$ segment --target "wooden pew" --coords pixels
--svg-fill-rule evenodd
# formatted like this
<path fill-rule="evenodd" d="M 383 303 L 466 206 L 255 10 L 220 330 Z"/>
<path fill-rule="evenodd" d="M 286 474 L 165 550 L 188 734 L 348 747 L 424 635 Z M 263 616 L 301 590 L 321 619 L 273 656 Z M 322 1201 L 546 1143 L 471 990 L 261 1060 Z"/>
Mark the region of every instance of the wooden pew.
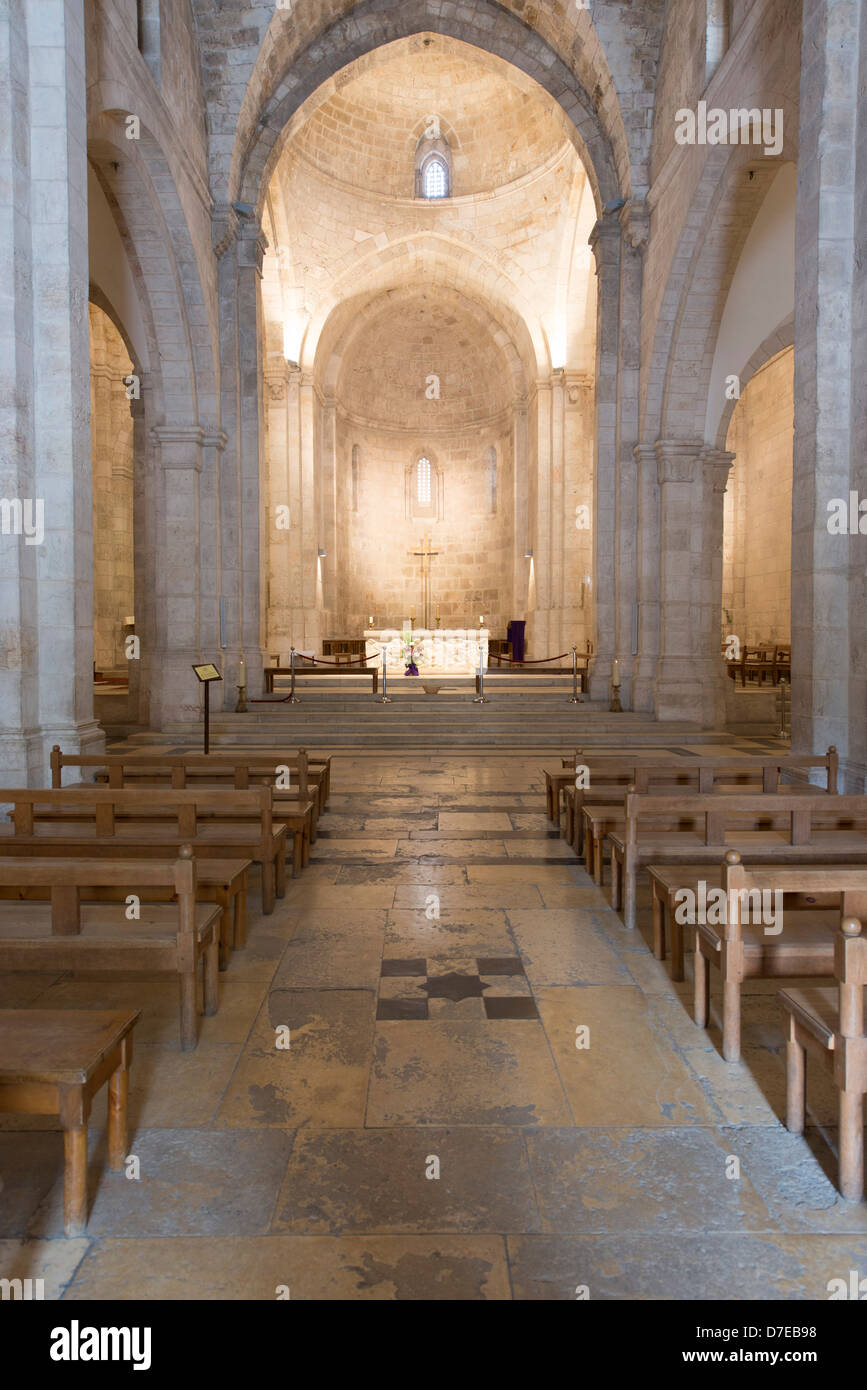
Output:
<path fill-rule="evenodd" d="M 246 790 L 251 784 L 273 785 L 276 799 L 290 812 L 303 813 L 306 803 L 312 802 L 308 840 L 315 842 L 318 817 L 325 810 L 330 792 L 330 759 L 324 764 L 313 767 L 304 748 L 296 755 L 283 755 L 255 750 L 241 753 L 190 753 L 163 755 L 139 751 L 132 754 L 65 755 L 56 744 L 51 755 L 52 786 L 63 786 L 63 768 L 92 771 L 97 780 L 119 788 L 135 784 L 150 785 L 168 783 L 177 790 L 199 785 L 224 785 Z M 297 784 L 284 788 L 275 787 L 278 768 L 288 768 L 290 779 L 296 774 Z"/>
<path fill-rule="evenodd" d="M 197 901 L 215 903 L 222 909 L 220 939 L 220 970 L 227 969 L 231 945 L 240 950 L 246 943 L 246 898 L 251 860 L 198 859 L 196 882 Z M 117 873 L 116 883 L 86 884 L 79 889 L 81 902 L 123 902 L 131 892 L 151 902 L 170 902 L 176 897 L 173 882 L 162 885 L 149 881 L 144 885 L 137 873 L 142 864 L 151 865 L 154 861 L 108 859 L 100 862 L 112 866 Z M 51 889 L 40 880 L 34 881 L 31 871 L 35 866 L 70 867 L 70 859 L 0 856 L 0 909 L 6 901 L 39 902 L 51 899 Z"/>
<path fill-rule="evenodd" d="M 267 915 L 274 911 L 275 897 L 285 895 L 287 825 L 273 820 L 271 787 L 261 786 L 245 790 L 152 788 L 116 789 L 94 786 L 59 789 L 0 789 L 0 802 L 12 804 L 11 823 L 0 823 L 0 854 L 131 858 L 160 858 L 185 843 L 191 844 L 196 857 L 216 859 L 248 858 L 261 865 L 263 910 Z"/>
<path fill-rule="evenodd" d="M 559 820 L 558 798 L 562 789 L 566 803 L 566 837 L 580 855 L 583 836 L 582 811 L 585 804 L 621 804 L 626 786 L 634 784 L 641 792 L 660 785 L 684 786 L 706 794 L 718 789 L 747 787 L 755 783 L 767 791 L 785 789 L 813 794 L 821 789 L 807 782 L 790 785 L 783 781 L 784 776 L 803 777 L 814 771 L 825 772 L 825 790 L 830 794 L 837 793 L 839 762 L 836 746 L 831 745 L 825 755 L 785 755 L 758 757 L 715 755 L 697 758 L 667 758 L 656 754 L 637 758 L 626 755 L 594 755 L 578 748 L 573 760 L 562 759 L 564 768 L 569 767 L 571 772 L 545 773 L 547 813 L 550 819 Z M 574 770 L 580 766 L 589 768 L 589 786 L 576 787 Z"/>
<path fill-rule="evenodd" d="M 26 869 L 0 861 L 0 882 L 49 887 L 50 903 L 29 903 L 25 921 L 22 906 L 9 902 L 0 904 L 0 971 L 146 971 L 175 973 L 180 983 L 179 1018 L 182 1049 L 194 1050 L 197 1040 L 197 982 L 199 966 L 203 966 L 205 1015 L 214 1015 L 218 1006 L 218 954 L 221 907 L 196 903 L 196 865 L 190 846 L 182 846 L 176 862 L 117 863 L 104 860 L 33 860 Z M 177 903 L 152 905 L 142 904 L 140 920 L 126 921 L 121 904 L 82 908 L 82 890 L 93 884 L 116 885 L 130 868 L 141 886 L 173 887 Z"/>
<path fill-rule="evenodd" d="M 666 945 L 669 938 L 671 943 L 670 973 L 674 981 L 684 980 L 684 927 L 693 923 L 680 921 L 677 899 L 683 889 L 697 895 L 699 883 L 704 883 L 708 891 L 722 886 L 722 868 L 707 865 L 698 867 L 678 864 L 652 864 L 647 866 L 651 889 L 652 935 L 654 956 L 661 961 L 666 958 Z M 786 888 L 784 892 L 784 907 L 786 912 L 805 910 L 815 912 L 838 907 L 839 894 L 827 891 L 805 894 Z M 811 873 L 827 868 L 834 873 L 839 866 L 819 866 L 809 868 Z M 789 873 L 789 868 L 780 868 L 776 872 Z"/>
<path fill-rule="evenodd" d="M 792 1133 L 803 1133 L 805 1121 L 806 1057 L 808 1050 L 833 1077 L 839 1093 L 839 1189 L 846 1200 L 860 1201 L 864 1198 L 863 1100 L 867 1085 L 867 1039 L 864 1027 L 864 987 L 867 982 L 867 945 L 859 918 L 845 916 L 834 944 L 834 972 L 837 987 L 816 987 L 782 991 L 778 997 L 788 1019 L 786 1065 L 787 1091 L 786 1126 Z"/>
<path fill-rule="evenodd" d="M 640 868 L 652 863 L 712 864 L 721 861 L 728 849 L 738 846 L 745 860 L 767 863 L 867 863 L 867 795 L 811 796 L 752 794 L 689 796 L 687 810 L 683 797 L 640 795 L 631 790 L 625 795 L 625 828 L 609 835 L 612 848 L 612 905 L 617 909 L 622 902 L 625 925 L 635 927 L 637 874 Z M 782 817 L 787 822 L 784 828 L 760 828 L 779 822 Z M 686 829 L 671 829 L 679 816 Z"/>
<path fill-rule="evenodd" d="M 827 866 L 812 868 L 800 865 L 746 869 L 736 851 L 727 852 L 723 866 L 722 887 L 726 895 L 725 922 L 699 922 L 695 924 L 694 1020 L 698 1026 L 706 1027 L 709 1007 L 709 965 L 719 969 L 723 985 L 723 1055 L 727 1061 L 739 1061 L 741 1037 L 741 983 L 747 978 L 812 978 L 834 974 L 834 939 L 841 915 L 850 915 L 855 907 L 867 910 L 867 867 Z M 786 890 L 803 894 L 835 892 L 837 911 L 807 910 L 785 913 L 784 900 Z M 777 893 L 783 896 L 783 921 L 774 923 L 769 934 L 766 924 L 745 919 L 755 916 L 756 899 L 752 895 Z"/>
<path fill-rule="evenodd" d="M 107 1081 L 109 1088 L 108 1123 L 109 1167 L 121 1170 L 127 1155 L 127 1103 L 133 1032 L 141 1011 L 21 1010 L 4 1009 L 0 1011 L 0 1110 L 17 1114 L 58 1115 L 64 1131 L 64 1227 L 67 1237 L 83 1234 L 87 1218 L 87 1130 L 93 1097 Z"/>

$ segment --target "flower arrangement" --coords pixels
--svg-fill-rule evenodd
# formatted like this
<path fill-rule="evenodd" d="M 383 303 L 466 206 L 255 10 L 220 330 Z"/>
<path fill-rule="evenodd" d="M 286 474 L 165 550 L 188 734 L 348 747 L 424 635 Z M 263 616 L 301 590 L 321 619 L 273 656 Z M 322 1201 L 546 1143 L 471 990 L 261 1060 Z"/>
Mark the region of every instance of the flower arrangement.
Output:
<path fill-rule="evenodd" d="M 402 656 L 405 664 L 405 676 L 415 676 L 419 675 L 418 661 L 423 659 L 423 642 L 414 639 L 413 634 L 409 632 L 403 634 Z"/>

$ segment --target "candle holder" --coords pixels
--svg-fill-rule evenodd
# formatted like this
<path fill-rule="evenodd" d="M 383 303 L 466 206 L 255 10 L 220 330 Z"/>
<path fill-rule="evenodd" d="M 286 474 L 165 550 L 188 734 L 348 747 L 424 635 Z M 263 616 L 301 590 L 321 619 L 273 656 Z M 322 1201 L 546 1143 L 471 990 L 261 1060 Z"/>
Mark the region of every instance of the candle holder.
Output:
<path fill-rule="evenodd" d="M 620 686 L 611 683 L 611 696 L 609 708 L 609 712 L 623 712 L 623 708 L 620 699 Z"/>
<path fill-rule="evenodd" d="M 238 694 L 238 698 L 235 710 L 236 713 L 248 713 L 246 697 L 246 685 L 237 685 Z"/>

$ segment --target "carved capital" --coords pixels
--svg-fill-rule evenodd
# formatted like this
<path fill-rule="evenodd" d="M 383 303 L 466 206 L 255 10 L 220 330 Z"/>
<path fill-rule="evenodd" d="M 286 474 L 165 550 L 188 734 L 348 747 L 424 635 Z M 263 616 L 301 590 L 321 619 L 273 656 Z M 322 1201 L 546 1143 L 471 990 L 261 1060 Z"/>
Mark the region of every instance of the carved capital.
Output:
<path fill-rule="evenodd" d="M 732 452 L 718 449 L 707 445 L 702 451 L 700 458 L 701 465 L 710 472 L 712 479 L 713 492 L 720 495 L 726 493 L 730 471 L 736 455 Z"/>
<path fill-rule="evenodd" d="M 609 215 L 597 220 L 590 233 L 588 243 L 596 261 L 596 274 L 600 275 L 606 263 L 610 265 L 613 261 L 621 235 L 617 217 L 613 217 Z"/>
<path fill-rule="evenodd" d="M 620 211 L 619 219 L 624 241 L 633 251 L 643 252 L 646 248 L 649 237 L 650 227 L 650 215 L 644 199 L 630 199 Z"/>
<path fill-rule="evenodd" d="M 654 447 L 657 463 L 657 477 L 660 485 L 667 483 L 688 483 L 694 481 L 697 474 L 697 466 L 703 445 L 682 441 L 668 441 L 662 440 L 656 442 Z"/>

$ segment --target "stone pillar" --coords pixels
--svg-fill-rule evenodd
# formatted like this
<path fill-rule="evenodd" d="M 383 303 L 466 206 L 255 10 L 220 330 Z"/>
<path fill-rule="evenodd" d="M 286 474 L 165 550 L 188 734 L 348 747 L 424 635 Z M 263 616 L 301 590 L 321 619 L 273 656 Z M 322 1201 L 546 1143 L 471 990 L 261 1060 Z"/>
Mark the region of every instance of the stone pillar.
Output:
<path fill-rule="evenodd" d="M 655 695 L 659 650 L 660 607 L 659 600 L 660 568 L 660 494 L 656 448 L 652 445 L 637 445 L 634 450 L 637 470 L 638 517 L 637 524 L 637 558 L 638 652 L 634 667 L 632 694 L 632 708 L 637 711 L 652 712 L 655 706 Z"/>
<path fill-rule="evenodd" d="M 701 602 L 701 547 L 703 527 L 704 478 L 698 461 L 703 445 L 677 441 L 658 441 L 655 447 L 660 498 L 660 642 L 656 689 L 656 713 L 660 720 L 682 719 L 703 723 L 704 717 L 698 673 L 702 645 L 700 640 Z"/>
<path fill-rule="evenodd" d="M 526 399 L 513 404 L 513 482 L 512 511 L 514 519 L 513 588 L 515 599 L 515 612 L 510 616 L 516 619 L 527 619 L 531 598 L 530 591 L 535 582 L 535 562 L 524 553 L 529 549 L 533 549 L 534 541 L 529 522 L 528 471 L 528 424 Z"/>
<path fill-rule="evenodd" d="M 338 579 L 337 474 L 336 403 L 333 395 L 324 399 L 321 411 L 321 437 L 319 455 L 319 544 L 327 553 L 321 564 L 323 595 L 323 624 L 333 629 L 335 637 L 342 634 L 335 629 L 344 621 L 339 612 Z"/>
<path fill-rule="evenodd" d="M 864 727 L 864 706 L 849 707 L 856 684 L 848 679 L 853 660 L 864 668 L 863 582 L 864 564 L 863 538 L 828 534 L 828 503 L 837 497 L 848 501 L 853 462 L 863 452 L 865 439 L 853 437 L 853 416 L 863 422 L 863 402 L 853 400 L 853 390 L 863 393 L 863 377 L 852 371 L 852 343 L 861 326 L 855 322 L 860 225 L 858 215 L 864 209 L 864 162 L 858 160 L 859 56 L 863 51 L 864 6 L 814 0 L 803 8 L 796 236 L 797 291 L 795 309 L 793 512 L 792 519 L 792 745 L 795 752 L 820 752 L 833 742 L 845 761 L 850 751 L 850 733 Z M 855 633 L 850 630 L 850 564 L 858 580 L 859 625 Z M 864 766 L 855 784 L 863 788 Z"/>
<path fill-rule="evenodd" d="M 4 331 L 11 336 L 10 350 L 0 367 L 0 392 L 4 405 L 0 434 L 0 496 L 43 524 L 28 535 L 14 523 L 0 538 L 0 772 L 4 785 L 45 784 L 50 748 L 56 741 L 69 751 L 97 749 L 103 739 L 93 716 L 93 542 L 89 428 L 88 263 L 85 58 L 82 0 L 28 0 L 0 11 L 0 157 L 6 174 L 0 194 L 0 269 L 4 291 Z"/>
<path fill-rule="evenodd" d="M 320 540 L 318 533 L 319 515 L 317 495 L 316 448 L 317 439 L 316 416 L 318 405 L 314 374 L 306 371 L 301 373 L 299 385 L 300 485 L 302 504 L 302 528 L 300 540 L 300 583 L 303 630 L 292 635 L 295 646 L 318 650 L 322 639 L 321 614 L 323 603 L 323 587 L 322 568 L 318 555 Z"/>
<path fill-rule="evenodd" d="M 595 494 L 593 514 L 596 638 L 596 652 L 590 679 L 591 698 L 607 700 L 616 640 L 616 620 L 615 561 L 617 545 L 618 407 L 618 367 L 620 319 L 620 275 L 621 229 L 616 216 L 607 215 L 595 224 L 589 240 L 596 262 L 597 286 L 596 393 L 596 453 L 594 469 Z"/>
<path fill-rule="evenodd" d="M 720 727 L 724 721 L 723 672 L 720 653 L 721 625 L 723 498 L 733 455 L 690 441 L 658 441 L 655 447 L 660 498 L 660 628 L 655 710 L 659 719 L 685 719 L 705 727 Z"/>
<path fill-rule="evenodd" d="M 291 501 L 290 474 L 289 367 L 283 358 L 271 365 L 265 375 L 266 459 L 268 480 L 267 511 L 268 564 L 267 599 L 266 652 L 285 656 L 289 649 L 289 633 L 291 542 L 297 516 Z"/>
<path fill-rule="evenodd" d="M 634 683 L 635 679 L 638 589 L 638 539 L 639 507 L 637 461 L 634 451 L 638 434 L 642 279 L 644 254 L 649 236 L 649 216 L 643 200 L 629 200 L 619 212 L 621 237 L 619 261 L 619 326 L 617 338 L 616 497 L 615 654 L 619 662 L 622 684 L 621 696 L 626 709 L 636 709 Z"/>
<path fill-rule="evenodd" d="M 202 659 L 200 643 L 200 518 L 199 495 L 204 431 L 197 425 L 178 426 L 162 425 L 151 430 L 154 453 L 156 571 L 154 595 L 154 641 L 150 669 L 150 712 L 153 726 L 161 730 L 179 722 L 197 721 L 201 704 L 200 687 L 191 667 Z"/>
<path fill-rule="evenodd" d="M 267 495 L 264 456 L 264 412 L 262 364 L 263 328 L 261 298 L 262 262 L 268 242 L 257 220 L 251 218 L 242 220 L 237 243 L 238 257 L 237 305 L 240 403 L 239 473 L 241 558 L 239 603 L 241 650 L 246 662 L 248 694 L 263 693 L 266 572 L 267 548 L 265 544 Z M 237 684 L 237 671 L 226 684 Z"/>
<path fill-rule="evenodd" d="M 723 550 L 725 499 L 730 472 L 735 455 L 730 452 L 707 446 L 701 451 L 700 462 L 704 475 L 705 498 L 703 511 L 704 523 L 704 541 L 702 547 L 702 583 L 703 613 L 700 629 L 704 650 L 706 699 L 705 704 L 705 721 L 710 727 L 721 728 L 725 727 L 725 683 L 727 679 L 721 651 L 722 630 Z"/>
<path fill-rule="evenodd" d="M 550 616 L 553 579 L 551 538 L 552 528 L 552 389 L 550 381 L 540 381 L 535 384 L 535 417 L 533 479 L 532 494 L 535 500 L 535 521 L 532 547 L 534 551 L 535 603 L 528 613 L 527 638 L 529 653 L 533 660 L 540 660 L 550 655 Z"/>

